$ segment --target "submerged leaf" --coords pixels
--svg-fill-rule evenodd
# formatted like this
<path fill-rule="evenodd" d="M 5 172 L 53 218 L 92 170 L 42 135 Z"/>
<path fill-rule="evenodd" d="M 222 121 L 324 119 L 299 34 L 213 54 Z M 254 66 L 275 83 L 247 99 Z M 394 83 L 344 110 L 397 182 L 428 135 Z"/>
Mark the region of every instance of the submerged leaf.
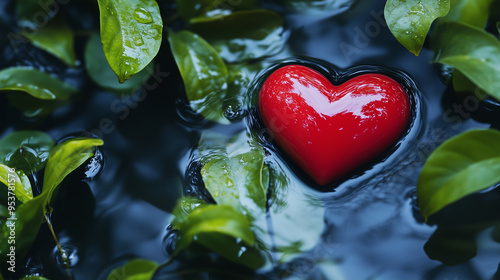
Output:
<path fill-rule="evenodd" d="M 239 239 L 247 245 L 249 246 L 253 246 L 255 242 L 255 238 L 254 234 L 251 230 L 249 221 L 245 216 L 238 212 L 230 206 L 226 205 L 207 205 L 207 206 L 195 209 L 183 222 L 174 225 L 175 228 L 179 230 L 178 234 L 179 238 L 176 247 L 175 255 L 181 251 L 187 249 L 192 242 L 197 239 L 196 236 L 200 234 L 218 233 L 232 237 L 235 239 Z M 219 248 L 219 250 L 223 250 L 223 248 Z"/>
<path fill-rule="evenodd" d="M 22 91 L 27 93 L 36 98 L 46 100 L 67 100 L 72 94 L 76 92 L 76 89 L 56 78 L 39 70 L 28 67 L 10 67 L 12 68 L 7 68 L 0 71 L 0 91 Z"/>
<path fill-rule="evenodd" d="M 265 255 L 257 248 L 248 246 L 242 242 L 238 242 L 235 238 L 224 234 L 212 233 L 201 233 L 196 236 L 196 242 L 204 246 L 213 252 L 216 252 L 223 257 L 228 260 L 253 269 L 257 269 L 265 265 L 266 261 Z"/>
<path fill-rule="evenodd" d="M 248 11 L 241 11 L 233 13 L 218 19 L 201 19 L 189 26 L 189 29 L 201 36 L 216 49 L 220 56 L 226 61 L 231 63 L 251 59 L 256 59 L 274 54 L 282 48 L 285 42 L 283 34 L 283 20 L 280 15 L 274 12 L 266 10 L 252 10 Z"/>
<path fill-rule="evenodd" d="M 57 187 L 64 179 L 68 175 L 77 168 L 94 155 L 96 146 L 102 146 L 104 142 L 100 139 L 90 138 L 74 138 L 65 141 L 59 144 L 52 149 L 50 153 L 44 175 L 42 196 L 46 196 L 45 200 L 47 204 L 50 204 L 54 192 Z"/>
<path fill-rule="evenodd" d="M 17 131 L 7 135 L 0 140 L 0 161 L 11 167 L 22 170 L 27 174 L 31 174 L 40 170 L 44 167 L 48 158 L 50 150 L 53 146 L 54 142 L 50 136 L 43 132 L 37 131 Z"/>
<path fill-rule="evenodd" d="M 438 18 L 446 15 L 450 8 L 450 0 L 388 0 L 385 7 L 384 14 L 386 20 L 389 28 L 392 33 L 401 44 L 411 52 L 418 56 L 419 53 L 424 43 L 427 34 L 433 21 Z"/>
<path fill-rule="evenodd" d="M 125 95 L 126 94 L 131 94 L 133 90 L 144 83 L 150 75 L 149 73 L 153 71 L 153 63 L 150 64 L 145 68 L 125 82 L 121 83 L 116 79 L 116 75 L 111 68 L 106 60 L 102 46 L 99 34 L 92 34 L 85 48 L 85 63 L 87 72 L 92 80 L 101 87 L 105 89 Z"/>
<path fill-rule="evenodd" d="M 152 261 L 140 259 L 135 259 L 128 262 L 123 266 L 113 269 L 106 279 L 111 280 L 151 280 L 155 272 L 158 267 L 157 263 Z"/>
<path fill-rule="evenodd" d="M 481 29 L 455 22 L 443 22 L 436 27 L 431 36 L 431 46 L 436 55 L 435 62 L 450 65 L 456 68 L 476 85 L 483 90 L 500 100 L 500 41 L 494 36 Z"/>
<path fill-rule="evenodd" d="M 421 213 L 426 218 L 440 210 L 446 206 L 472 193 L 485 189 L 499 182 L 500 182 L 500 132 L 496 130 L 491 129 L 489 130 L 472 130 L 449 139 L 440 146 L 430 155 L 425 164 L 419 177 L 417 186 L 418 200 Z"/>
<path fill-rule="evenodd" d="M 119 81 L 123 82 L 139 72 L 147 66 L 158 53 L 162 40 L 163 24 L 158 5 L 156 1 L 140 0 L 130 0 L 126 1 L 114 0 L 98 0 L 100 15 L 100 32 L 104 53 L 111 68 L 118 77 Z"/>
<path fill-rule="evenodd" d="M 29 39 L 32 44 L 50 53 L 72 67 L 76 66 L 76 60 L 73 45 L 74 38 L 73 33 L 68 23 L 61 15 L 47 22 L 49 23 L 35 30 L 23 32 L 23 35 Z"/>
<path fill-rule="evenodd" d="M 211 194 L 216 203 L 220 205 L 228 205 L 247 216 L 255 218 L 265 212 L 269 173 L 268 169 L 264 165 L 265 151 L 258 145 L 252 145 L 245 132 L 238 134 L 235 139 L 221 139 L 220 135 L 216 135 L 208 133 L 204 133 L 200 139 L 199 150 L 202 162 L 205 163 L 201 171 L 202 178 L 207 189 Z M 212 143 L 219 142 L 218 147 Z M 223 149 L 220 145 L 224 145 Z"/>
<path fill-rule="evenodd" d="M 223 102 L 226 95 L 228 71 L 226 66 L 213 47 L 198 35 L 189 31 L 184 31 L 169 34 L 169 39 L 172 51 L 183 80 L 187 96 L 193 109 L 211 121 L 227 124 L 230 122 L 224 117 Z"/>

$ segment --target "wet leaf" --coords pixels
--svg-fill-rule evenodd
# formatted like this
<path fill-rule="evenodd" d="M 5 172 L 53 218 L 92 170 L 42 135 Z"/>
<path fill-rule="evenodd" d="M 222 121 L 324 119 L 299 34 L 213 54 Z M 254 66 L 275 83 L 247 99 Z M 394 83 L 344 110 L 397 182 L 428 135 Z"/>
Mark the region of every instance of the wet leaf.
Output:
<path fill-rule="evenodd" d="M 253 269 L 257 269 L 265 265 L 266 261 L 266 258 L 264 254 L 256 248 L 247 246 L 241 242 L 237 242 L 234 238 L 227 235 L 215 233 L 201 233 L 196 236 L 196 242 L 204 246 L 213 252 L 217 252 L 221 256 L 228 260 Z"/>
<path fill-rule="evenodd" d="M 90 138 L 73 138 L 57 145 L 51 150 L 45 170 L 43 191 L 40 195 L 17 206 L 14 216 L 16 219 L 16 258 L 22 259 L 27 253 L 35 240 L 37 236 L 41 225 L 45 220 L 44 215 L 47 210 L 47 204 L 50 203 L 53 194 L 60 182 L 71 172 L 82 164 L 87 159 L 93 155 L 93 148 L 102 144 L 102 140 Z M 0 242 L 0 257 L 2 262 L 9 247 L 7 239 L 2 238 Z M 1 230 L 0 235 L 5 235 L 9 230 L 6 223 Z"/>
<path fill-rule="evenodd" d="M 43 207 L 44 203 L 43 197 L 37 196 L 31 200 L 16 206 L 15 214 L 13 218 L 16 218 L 15 222 L 16 250 L 16 259 L 22 260 L 26 255 L 34 242 L 38 234 L 41 225 L 44 221 Z M 5 258 L 10 246 L 7 238 L 2 238 L 0 241 L 0 261 L 4 262 Z M 8 227 L 9 223 L 6 223 L 0 230 L 0 235 L 4 237 L 7 233 L 11 233 Z"/>
<path fill-rule="evenodd" d="M 418 200 L 421 213 L 426 218 L 440 210 L 446 206 L 470 194 L 487 188 L 500 181 L 500 132 L 496 130 L 491 129 L 489 130 L 471 130 L 447 140 L 430 155 L 425 164 L 419 177 L 417 186 Z"/>
<path fill-rule="evenodd" d="M 153 71 L 153 63 L 151 63 L 138 73 L 125 82 L 121 83 L 116 79 L 116 75 L 108 64 L 101 44 L 101 40 L 99 34 L 93 34 L 91 36 L 85 48 L 85 63 L 87 72 L 92 80 L 101 87 L 105 89 L 125 95 L 126 94 L 131 94 L 133 90 L 144 83 L 150 75 L 149 73 Z"/>
<path fill-rule="evenodd" d="M 49 280 L 49 279 L 44 277 L 38 276 L 27 276 L 20 279 L 21 280 Z"/>
<path fill-rule="evenodd" d="M 30 182 L 26 175 L 21 171 L 7 166 L 0 163 L 0 182 L 7 186 L 9 191 L 13 190 L 12 191 L 17 199 L 23 203 L 33 199 L 33 195 Z"/>
<path fill-rule="evenodd" d="M 222 58 L 226 61 L 230 63 L 259 58 L 272 55 L 279 51 L 283 46 L 285 42 L 283 35 L 283 21 L 280 15 L 274 12 L 266 10 L 252 10 L 250 11 L 239 11 L 217 19 L 201 19 L 189 26 L 190 30 L 198 34 L 214 47 Z"/>
<path fill-rule="evenodd" d="M 163 24 L 158 5 L 156 1 L 140 0 L 130 0 L 126 1 L 114 0 L 98 0 L 100 12 L 100 33 L 105 56 L 113 72 L 117 75 L 120 82 L 123 82 L 139 72 L 147 66 L 158 53 L 162 39 Z"/>
<path fill-rule="evenodd" d="M 255 0 L 187 0 L 176 0 L 177 5 L 179 13 L 183 19 L 188 20 L 192 18 L 204 17 L 217 18 L 229 14 L 233 11 L 238 10 L 252 9 L 257 7 L 257 4 Z"/>
<path fill-rule="evenodd" d="M 193 109 L 211 121 L 227 124 L 230 122 L 224 117 L 223 103 L 226 93 L 228 72 L 226 66 L 213 47 L 198 35 L 189 31 L 183 31 L 176 33 L 169 32 L 169 39 L 172 51 L 183 80 L 187 96 Z"/>
<path fill-rule="evenodd" d="M 178 234 L 178 238 L 174 255 L 176 255 L 181 251 L 187 249 L 191 243 L 195 240 L 197 235 L 215 233 L 226 235 L 235 239 L 239 239 L 247 245 L 252 247 L 255 243 L 255 237 L 250 228 L 250 224 L 248 220 L 245 216 L 238 212 L 230 206 L 226 205 L 207 205 L 207 206 L 195 209 L 183 222 L 174 225 L 175 228 L 179 230 Z M 223 250 L 223 248 L 218 249 Z"/>
<path fill-rule="evenodd" d="M 385 7 L 384 14 L 386 20 L 389 28 L 392 33 L 401 44 L 411 52 L 418 56 L 430 27 L 434 20 L 447 14 L 450 8 L 450 0 L 388 0 Z"/>
<path fill-rule="evenodd" d="M 269 183 L 269 171 L 264 165 L 265 151 L 257 144 L 252 144 L 244 131 L 232 139 L 223 139 L 221 135 L 205 132 L 200 139 L 199 148 L 201 159 L 204 164 L 201 173 L 205 186 L 212 196 L 218 205 L 227 205 L 249 217 L 255 218 L 265 212 L 267 191 Z M 217 141 L 218 145 L 214 145 Z"/>
<path fill-rule="evenodd" d="M 476 85 L 496 98 L 500 100 L 500 41 L 494 36 L 481 29 L 454 22 L 443 22 L 437 26 L 431 37 L 431 48 L 436 52 L 435 62 L 450 65 L 456 68 Z"/>
<path fill-rule="evenodd" d="M 43 132 L 37 131 L 17 131 L 7 135 L 0 140 L 0 161 L 11 167 L 15 167 L 17 169 L 22 170 L 27 174 L 39 171 L 44 167 L 48 158 L 50 150 L 53 146 L 54 142 L 50 136 Z"/>
<path fill-rule="evenodd" d="M 39 70 L 28 67 L 10 67 L 12 68 L 7 68 L 0 71 L 0 91 L 20 91 L 25 92 L 36 98 L 46 100 L 67 100 L 72 94 L 76 92 L 76 89 L 56 78 Z"/>
<path fill-rule="evenodd" d="M 108 280 L 151 280 L 155 272 L 158 267 L 157 263 L 152 261 L 140 259 L 136 259 L 131 261 L 130 261 L 123 266 L 115 269 L 108 275 Z"/>
<path fill-rule="evenodd" d="M 190 213 L 199 208 L 201 208 L 207 205 L 208 204 L 204 201 L 197 198 L 189 197 L 183 197 L 178 200 L 178 201 L 173 211 L 174 219 L 172 222 L 174 224 L 182 223 L 188 217 Z"/>
<path fill-rule="evenodd" d="M 104 145 L 102 139 L 86 138 L 72 138 L 57 145 L 51 150 L 45 170 L 44 176 L 42 196 L 45 196 L 46 204 L 50 204 L 52 199 L 53 194 L 58 185 L 63 181 L 65 177 L 94 155 L 95 147 Z"/>
<path fill-rule="evenodd" d="M 47 25 L 41 26 L 35 30 L 23 32 L 23 35 L 29 39 L 32 44 L 50 53 L 72 67 L 76 66 L 76 60 L 73 45 L 74 39 L 73 32 L 65 19 L 61 16 L 58 16 L 49 21 Z"/>
<path fill-rule="evenodd" d="M 450 0 L 451 6 L 448 14 L 444 17 L 438 20 L 441 21 L 455 21 L 468 24 L 480 28 L 484 28 L 488 18 L 491 4 L 494 0 Z"/>

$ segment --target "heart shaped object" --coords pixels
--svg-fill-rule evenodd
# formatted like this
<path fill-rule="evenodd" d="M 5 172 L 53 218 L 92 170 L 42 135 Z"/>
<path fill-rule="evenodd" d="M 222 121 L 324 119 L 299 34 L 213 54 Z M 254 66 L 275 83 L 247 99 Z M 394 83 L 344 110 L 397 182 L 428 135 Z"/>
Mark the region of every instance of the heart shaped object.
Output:
<path fill-rule="evenodd" d="M 334 85 L 320 73 L 308 67 L 300 65 L 287 65 L 276 70 L 264 81 L 259 94 L 259 109 L 262 121 L 280 148 L 320 185 L 324 185 L 342 177 L 372 160 L 396 143 L 408 125 L 411 113 L 411 106 L 408 94 L 402 86 L 390 77 L 380 74 L 363 74 L 355 77 L 338 86 Z"/>

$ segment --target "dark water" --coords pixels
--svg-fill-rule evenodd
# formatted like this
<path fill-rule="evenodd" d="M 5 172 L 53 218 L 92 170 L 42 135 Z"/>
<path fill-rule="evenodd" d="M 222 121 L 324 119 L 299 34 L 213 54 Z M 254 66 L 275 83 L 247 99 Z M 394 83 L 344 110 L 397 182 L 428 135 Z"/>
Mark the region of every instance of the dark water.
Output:
<path fill-rule="evenodd" d="M 432 225 L 424 224 L 416 208 L 416 182 L 423 163 L 432 150 L 449 137 L 473 127 L 498 127 L 500 118 L 494 124 L 478 122 L 486 115 L 498 117 L 499 106 L 493 102 L 471 112 L 465 112 L 475 118 L 464 118 L 454 111 L 454 104 L 463 105 L 448 88 L 443 71 L 430 63 L 433 53 L 425 49 L 416 57 L 404 49 L 393 37 L 380 19 L 385 1 L 359 1 L 348 11 L 339 15 L 285 15 L 290 36 L 286 49 L 274 58 L 282 59 L 298 55 L 319 58 L 342 68 L 363 64 L 389 66 L 406 72 L 413 78 L 420 92 L 422 105 L 411 129 L 395 151 L 382 161 L 359 173 L 357 178 L 344 181 L 332 192 L 320 192 L 306 185 L 299 174 L 293 173 L 293 167 L 277 153 L 272 153 L 267 162 L 279 167 L 289 180 L 289 196 L 295 199 L 290 207 L 299 207 L 303 202 L 314 207 L 297 211 L 298 219 L 319 221 L 323 229 L 320 240 L 313 244 L 307 253 L 273 271 L 265 271 L 257 277 L 264 279 L 320 279 L 321 270 L 333 279 L 493 279 L 500 263 L 500 245 L 489 238 L 491 222 L 500 222 L 500 190 L 494 188 L 471 197 L 431 220 Z M 54 213 L 65 226 L 58 229 L 60 242 L 73 253 L 73 279 L 105 279 L 110 270 L 136 257 L 162 262 L 166 260 L 163 241 L 171 217 L 169 213 L 183 192 L 183 185 L 188 179 L 185 175 L 201 132 L 205 129 L 231 134 L 241 131 L 248 123 L 244 120 L 228 126 L 211 124 L 183 108 L 180 77 L 165 40 L 157 60 L 160 72 L 165 73 L 158 87 L 148 92 L 144 99 L 120 98 L 92 87 L 81 66 L 70 71 L 52 64 L 49 71 L 83 87 L 83 97 L 73 107 L 60 109 L 52 116 L 38 120 L 25 120 L 1 95 L 0 136 L 19 129 L 36 129 L 46 131 L 55 139 L 85 129 L 101 135 L 105 142 L 106 166 L 99 179 L 89 184 L 77 183 L 64 194 L 66 213 Z M 42 233 L 36 244 L 29 265 L 29 271 L 60 280 L 62 273 L 47 231 Z M 13 54 L 7 41 L 1 41 L 0 68 L 23 64 L 24 54 Z M 13 1 L 1 1 L 2 18 L 0 34 L 3 39 L 13 23 L 9 14 Z M 90 12 L 85 12 L 87 25 L 91 27 L 95 20 Z M 111 120 L 112 126 L 102 126 L 103 119 Z M 77 47 L 78 57 L 82 57 L 82 47 Z M 55 60 L 42 54 L 42 59 Z M 66 9 L 77 9 L 70 4 Z"/>

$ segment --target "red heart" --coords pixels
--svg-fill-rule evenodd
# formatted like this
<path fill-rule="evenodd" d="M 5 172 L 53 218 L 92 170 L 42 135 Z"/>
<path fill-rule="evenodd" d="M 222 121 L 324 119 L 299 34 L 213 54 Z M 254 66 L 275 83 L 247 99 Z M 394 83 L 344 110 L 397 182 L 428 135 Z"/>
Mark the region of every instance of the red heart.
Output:
<path fill-rule="evenodd" d="M 259 94 L 259 110 L 263 122 L 279 146 L 321 186 L 338 179 L 375 158 L 394 144 L 406 129 L 411 115 L 411 106 L 408 94 L 398 82 L 382 74 L 363 74 L 355 77 L 338 86 L 334 85 L 320 73 L 310 68 L 299 65 L 287 65 L 276 70 L 265 80 Z"/>

